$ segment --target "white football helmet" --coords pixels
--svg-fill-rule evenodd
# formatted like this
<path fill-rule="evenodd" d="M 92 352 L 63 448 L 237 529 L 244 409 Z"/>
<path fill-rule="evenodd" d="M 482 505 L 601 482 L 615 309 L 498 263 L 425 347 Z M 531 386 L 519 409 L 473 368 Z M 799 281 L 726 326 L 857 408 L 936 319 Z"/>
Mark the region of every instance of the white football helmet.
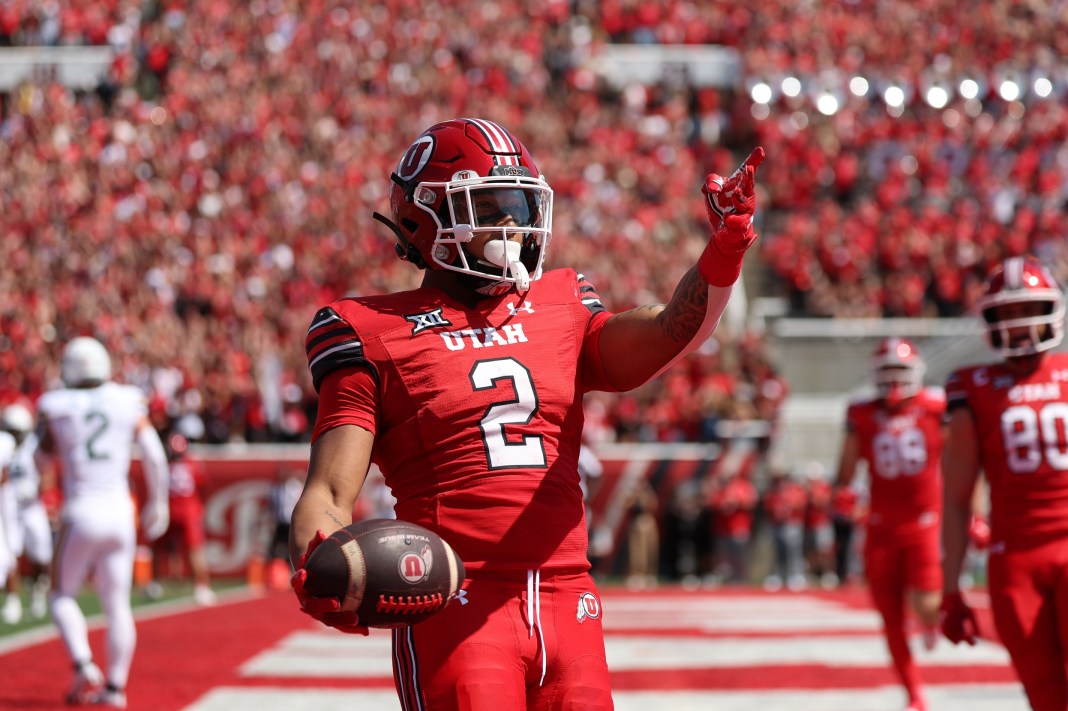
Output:
<path fill-rule="evenodd" d="M 879 397 L 889 404 L 894 405 L 919 393 L 923 386 L 923 379 L 926 368 L 925 362 L 915 345 L 907 339 L 898 337 L 888 337 L 881 340 L 874 353 L 872 365 L 873 377 Z"/>
<path fill-rule="evenodd" d="M 34 419 L 30 411 L 23 405 L 17 403 L 13 403 L 5 407 L 0 415 L 0 428 L 8 432 L 22 434 L 29 433 L 34 427 Z"/>
<path fill-rule="evenodd" d="M 976 305 L 986 325 L 988 341 L 992 348 L 1006 357 L 1022 357 L 1049 350 L 1060 344 L 1064 334 L 1066 309 L 1064 296 L 1059 286 L 1046 268 L 1033 257 L 1010 257 L 994 268 L 987 280 L 983 293 Z M 1039 315 L 1006 314 L 1002 307 L 1019 309 L 1031 306 Z"/>
<path fill-rule="evenodd" d="M 74 387 L 101 383 L 110 379 L 111 375 L 111 361 L 107 349 L 97 340 L 90 337 L 77 337 L 69 342 L 64 350 L 61 363 L 61 377 L 65 385 L 69 387 Z"/>

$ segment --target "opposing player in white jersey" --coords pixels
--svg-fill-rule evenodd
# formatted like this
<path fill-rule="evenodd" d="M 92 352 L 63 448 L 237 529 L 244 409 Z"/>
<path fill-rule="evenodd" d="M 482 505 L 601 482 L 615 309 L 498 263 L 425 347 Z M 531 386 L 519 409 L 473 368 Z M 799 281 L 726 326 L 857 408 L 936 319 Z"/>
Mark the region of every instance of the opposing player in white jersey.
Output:
<path fill-rule="evenodd" d="M 33 415 L 26 406 L 15 402 L 0 410 L 0 430 L 13 435 L 16 445 L 8 470 L 8 481 L 0 490 L 5 508 L 5 522 L 8 526 L 8 540 L 16 561 L 23 555 L 28 563 L 31 581 L 30 616 L 34 619 L 43 619 L 47 613 L 47 593 L 50 583 L 49 573 L 53 552 L 52 530 L 45 507 L 40 498 L 41 480 L 35 460 L 38 441 L 34 428 Z M 7 595 L 0 615 L 5 623 L 14 624 L 22 618 L 21 577 L 17 565 L 7 578 Z"/>
<path fill-rule="evenodd" d="M 61 377 L 66 387 L 43 394 L 36 405 L 43 428 L 41 450 L 55 454 L 61 462 L 63 499 L 51 598 L 52 614 L 75 668 L 75 677 L 68 695 L 68 703 L 87 703 L 122 708 L 126 705 L 125 688 L 137 641 L 130 600 L 136 540 L 135 509 L 128 480 L 134 440 L 140 446 L 148 496 L 139 516 L 147 538 L 156 539 L 166 531 L 169 523 L 167 465 L 163 444 L 147 417 L 147 402 L 138 388 L 112 382 L 110 356 L 102 344 L 93 338 L 79 337 L 66 344 L 61 363 Z M 107 620 L 107 678 L 94 663 L 88 639 L 86 619 L 75 598 L 91 573 L 94 579 L 101 606 Z"/>
<path fill-rule="evenodd" d="M 16 447 L 16 443 L 13 436 L 5 432 L 0 432 L 0 580 L 6 580 L 8 575 L 15 570 L 17 561 L 11 545 L 10 537 L 13 526 L 11 520 L 14 512 L 12 506 L 5 505 L 6 491 L 10 488 L 8 484 L 9 474 L 9 465 Z"/>

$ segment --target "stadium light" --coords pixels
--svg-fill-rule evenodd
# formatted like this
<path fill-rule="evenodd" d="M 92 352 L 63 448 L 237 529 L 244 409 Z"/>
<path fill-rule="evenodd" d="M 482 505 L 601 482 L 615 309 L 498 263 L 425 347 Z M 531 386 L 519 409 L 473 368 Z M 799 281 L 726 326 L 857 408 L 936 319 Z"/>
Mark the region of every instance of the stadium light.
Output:
<path fill-rule="evenodd" d="M 980 87 L 979 84 L 975 79 L 968 78 L 961 81 L 959 87 L 959 92 L 962 97 L 967 100 L 977 99 Z"/>
<path fill-rule="evenodd" d="M 863 97 L 868 94 L 870 87 L 868 80 L 864 77 L 860 76 L 854 76 L 849 82 L 849 89 L 854 96 Z"/>
<path fill-rule="evenodd" d="M 794 98 L 800 95 L 802 88 L 801 81 L 796 77 L 789 76 L 783 79 L 781 85 L 783 94 L 789 97 Z"/>
<path fill-rule="evenodd" d="M 933 62 L 931 67 L 920 74 L 918 82 L 923 99 L 928 105 L 937 110 L 945 108 L 951 100 L 952 87 L 947 75 L 951 68 L 949 58 L 945 55 L 939 54 Z"/>
<path fill-rule="evenodd" d="M 926 101 L 932 108 L 941 109 L 947 105 L 949 100 L 949 94 L 942 86 L 933 86 L 928 88 L 925 97 Z"/>
<path fill-rule="evenodd" d="M 750 94 L 752 99 L 755 103 L 762 104 L 767 104 L 771 102 L 773 95 L 772 89 L 770 85 L 763 81 L 759 81 L 751 87 Z"/>
<path fill-rule="evenodd" d="M 816 103 L 816 107 L 819 112 L 826 116 L 833 116 L 839 110 L 839 101 L 835 96 L 828 92 L 824 92 L 818 96 Z"/>
<path fill-rule="evenodd" d="M 1047 98 L 1053 93 L 1053 83 L 1048 77 L 1037 77 L 1033 83 L 1033 91 L 1035 95 L 1041 98 Z"/>
<path fill-rule="evenodd" d="M 905 102 L 905 92 L 901 87 L 894 85 L 890 85 L 885 90 L 883 94 L 884 101 L 890 108 L 899 108 L 903 106 Z"/>
<path fill-rule="evenodd" d="M 1021 99 L 1025 89 L 1026 78 L 1016 67 L 1003 65 L 994 70 L 993 79 L 997 93 L 1005 102 L 1013 102 Z"/>
<path fill-rule="evenodd" d="M 1020 96 L 1021 92 L 1019 84 L 1013 79 L 1005 79 L 999 84 L 998 91 L 999 96 L 1004 100 L 1009 102 L 1016 101 Z"/>

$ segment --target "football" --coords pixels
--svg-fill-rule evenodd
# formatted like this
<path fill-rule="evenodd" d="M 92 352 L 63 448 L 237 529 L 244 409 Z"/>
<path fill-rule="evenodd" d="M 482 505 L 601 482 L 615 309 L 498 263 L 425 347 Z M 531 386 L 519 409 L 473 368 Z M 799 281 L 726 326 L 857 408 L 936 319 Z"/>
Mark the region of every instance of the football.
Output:
<path fill-rule="evenodd" d="M 426 528 L 410 522 L 388 519 L 371 519 L 354 523 L 336 531 L 311 552 L 304 566 L 307 571 L 305 590 L 315 597 L 332 597 L 339 600 L 342 611 L 356 611 L 360 625 L 377 628 L 390 628 L 418 623 L 441 611 L 458 592 L 465 578 L 464 566 L 458 555 L 440 536 Z"/>

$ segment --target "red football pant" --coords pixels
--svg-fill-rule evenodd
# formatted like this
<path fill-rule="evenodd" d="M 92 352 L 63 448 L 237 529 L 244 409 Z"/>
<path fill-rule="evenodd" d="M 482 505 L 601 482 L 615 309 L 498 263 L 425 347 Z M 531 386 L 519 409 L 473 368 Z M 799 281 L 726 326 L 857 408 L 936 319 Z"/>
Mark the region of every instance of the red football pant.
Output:
<path fill-rule="evenodd" d="M 394 630 L 394 676 L 403 710 L 448 711 L 610 711 L 613 707 L 604 644 L 600 603 L 592 577 L 584 574 L 541 579 L 538 594 L 540 604 L 528 605 L 528 588 L 524 583 L 476 580 L 466 582 L 462 599 L 454 600 L 445 611 L 415 626 Z"/>
<path fill-rule="evenodd" d="M 1008 651 L 1034 711 L 1064 711 L 1068 706 L 1068 672 L 1065 667 L 1068 656 L 1068 542 L 1058 540 L 1028 550 L 1005 552 L 991 550 L 988 561 L 989 585 L 992 610 L 999 637 Z"/>
<path fill-rule="evenodd" d="M 894 667 L 911 700 L 915 700 L 920 692 L 922 681 L 908 645 L 906 598 L 909 590 L 938 591 L 942 586 L 939 533 L 938 526 L 931 526 L 891 538 L 887 537 L 868 538 L 865 548 L 865 567 L 873 603 L 883 619 L 885 636 Z"/>
<path fill-rule="evenodd" d="M 199 499 L 187 497 L 169 499 L 170 525 L 165 538 L 172 540 L 185 546 L 186 550 L 192 550 L 203 546 L 205 538 L 203 517 L 204 518 L 203 506 Z"/>

